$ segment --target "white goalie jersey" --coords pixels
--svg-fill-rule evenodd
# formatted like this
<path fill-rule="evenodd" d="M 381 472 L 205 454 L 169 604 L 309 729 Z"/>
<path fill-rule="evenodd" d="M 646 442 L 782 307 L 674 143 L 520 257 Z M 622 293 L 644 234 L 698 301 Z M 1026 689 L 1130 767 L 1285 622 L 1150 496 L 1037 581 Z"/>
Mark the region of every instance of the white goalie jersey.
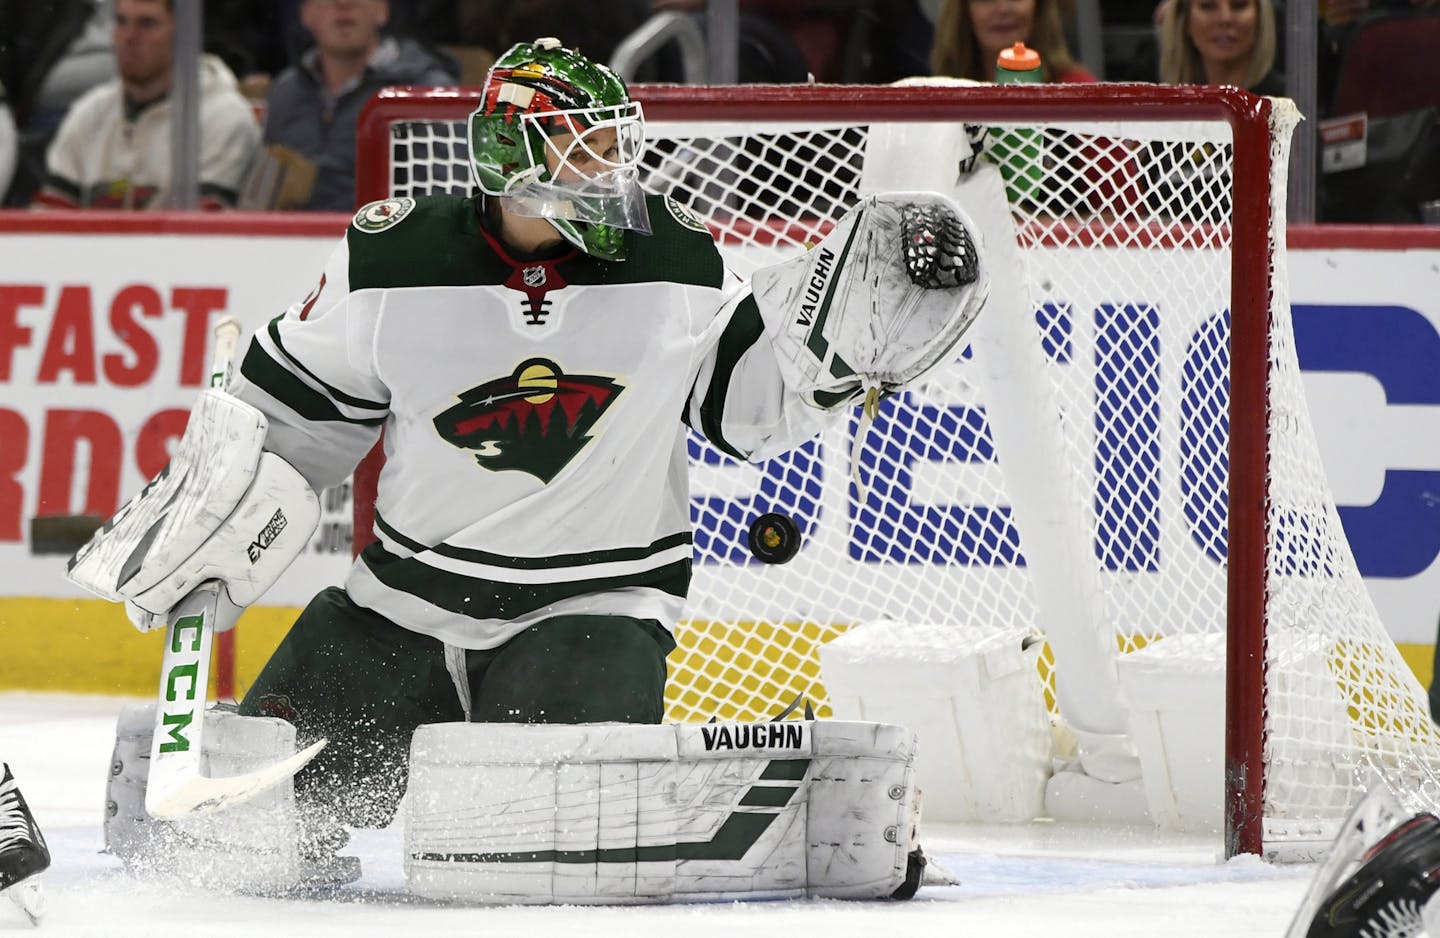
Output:
<path fill-rule="evenodd" d="M 708 230 L 673 201 L 650 197 L 654 236 L 633 238 L 628 260 L 606 264 L 579 252 L 539 261 L 515 260 L 481 228 L 474 200 L 443 197 L 377 202 L 361 210 L 310 295 L 256 333 L 230 386 L 232 393 L 262 410 L 270 422 L 266 446 L 300 470 L 316 491 L 343 480 L 384 429 L 386 462 L 378 486 L 374 543 L 356 560 L 345 586 L 354 600 L 405 626 L 463 648 L 492 648 L 543 618 L 566 614 L 611 614 L 656 619 L 668 627 L 679 617 L 691 572 L 686 423 L 734 458 L 766 459 L 815 435 L 830 418 L 787 389 L 752 297 L 725 269 Z"/>

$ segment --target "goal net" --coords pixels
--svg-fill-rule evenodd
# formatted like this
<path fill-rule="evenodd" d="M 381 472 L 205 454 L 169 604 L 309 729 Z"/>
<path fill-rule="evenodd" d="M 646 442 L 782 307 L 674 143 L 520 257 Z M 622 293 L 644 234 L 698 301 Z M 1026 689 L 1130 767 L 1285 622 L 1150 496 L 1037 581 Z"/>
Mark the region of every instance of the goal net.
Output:
<path fill-rule="evenodd" d="M 952 364 L 921 386 L 888 400 L 856 446 L 858 419 L 764 465 L 740 464 L 691 435 L 694 581 L 669 668 L 668 717 L 678 721 L 770 719 L 800 696 L 831 714 L 819 649 L 849 632 L 983 649 L 988 641 L 1031 649 L 1036 691 L 1054 722 L 1141 740 L 1194 677 L 1203 733 L 1224 741 L 1212 796 L 1231 851 L 1282 853 L 1285 841 L 1325 842 L 1372 770 L 1407 789 L 1431 785 L 1440 751 L 1422 692 L 1377 618 L 1343 533 L 1308 417 L 1291 327 L 1284 259 L 1285 172 L 1294 106 L 1232 90 L 1143 86 L 637 87 L 647 115 L 644 184 L 706 218 L 729 265 L 742 274 L 805 249 L 867 191 L 948 187 L 974 156 L 1001 166 L 1014 229 L 984 235 L 1016 242 L 1023 276 L 1015 311 L 992 302 Z M 473 91 L 391 90 L 373 101 L 361 121 L 358 199 L 471 190 L 463 121 L 478 99 Z M 792 518 L 804 534 L 801 552 L 786 565 L 760 564 L 746 546 L 751 521 L 772 510 Z M 356 476 L 356 538 L 369 542 L 373 461 Z"/>

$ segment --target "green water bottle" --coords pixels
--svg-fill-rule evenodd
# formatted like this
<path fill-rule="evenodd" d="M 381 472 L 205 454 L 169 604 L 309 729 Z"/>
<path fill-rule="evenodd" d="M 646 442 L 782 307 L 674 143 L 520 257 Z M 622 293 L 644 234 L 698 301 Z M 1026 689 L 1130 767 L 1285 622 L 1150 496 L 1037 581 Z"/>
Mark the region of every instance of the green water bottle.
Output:
<path fill-rule="evenodd" d="M 1038 130 L 1003 130 L 994 134 L 989 145 L 989 151 L 1000 168 L 1007 185 L 1007 197 L 1012 204 L 1030 199 L 1043 178 L 1042 142 Z M 1042 82 L 1042 62 L 1038 53 L 1018 41 L 1012 47 L 1002 50 L 997 57 L 995 82 L 999 84 Z"/>

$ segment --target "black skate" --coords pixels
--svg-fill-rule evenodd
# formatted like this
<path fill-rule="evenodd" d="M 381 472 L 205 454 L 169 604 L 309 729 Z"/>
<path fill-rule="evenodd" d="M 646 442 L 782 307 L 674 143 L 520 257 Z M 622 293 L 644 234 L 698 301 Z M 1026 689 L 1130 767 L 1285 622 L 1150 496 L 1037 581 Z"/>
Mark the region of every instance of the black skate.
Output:
<path fill-rule="evenodd" d="M 0 892 L 12 899 L 33 923 L 37 923 L 44 910 L 44 895 L 37 876 L 50 865 L 50 854 L 44 838 L 14 780 L 7 764 L 0 776 Z"/>

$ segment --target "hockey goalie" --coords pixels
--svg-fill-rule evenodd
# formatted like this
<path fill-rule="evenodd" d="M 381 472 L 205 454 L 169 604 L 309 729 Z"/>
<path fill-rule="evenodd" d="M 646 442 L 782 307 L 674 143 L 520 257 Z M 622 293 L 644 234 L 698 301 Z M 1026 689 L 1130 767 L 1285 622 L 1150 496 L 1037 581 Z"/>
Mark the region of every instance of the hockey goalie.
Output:
<path fill-rule="evenodd" d="M 344 480 L 385 431 L 373 534 L 341 588 L 324 589 L 307 606 L 233 714 L 219 714 L 210 758 L 241 769 L 303 754 L 309 760 L 279 789 L 298 879 L 342 881 L 360 873 L 341 853 L 350 827 L 388 825 L 408 787 L 404 863 L 410 888 L 421 895 L 481 902 L 642 902 L 702 896 L 889 896 L 914 892 L 917 870 L 914 734 L 893 725 L 793 720 L 759 724 L 664 725 L 666 662 L 691 576 L 687 427 L 736 459 L 765 461 L 950 361 L 986 299 L 988 273 L 981 235 L 953 192 L 895 192 L 865 197 L 812 249 L 741 281 L 726 270 L 708 228 L 674 199 L 644 193 L 638 181 L 644 115 L 616 74 L 550 38 L 514 46 L 496 61 L 468 127 L 476 195 L 386 199 L 361 208 L 307 296 L 253 335 L 226 387 L 192 415 L 188 431 L 232 452 L 224 459 L 196 444 L 130 510 L 155 522 L 108 525 L 76 560 L 72 577 L 130 605 L 140 627 L 175 626 L 177 605 L 208 583 L 218 604 L 245 605 L 268 579 L 252 572 L 302 550 L 306 498 Z M 111 801 L 133 807 L 114 840 L 143 844 L 142 773 L 118 772 Z M 132 755 L 156 742 L 145 717 L 121 733 Z M 175 817 L 251 796 L 215 794 Z M 248 733 L 245 720 L 294 732 Z M 208 480 L 207 463 L 228 467 L 225 480 Z M 251 838 L 245 850 L 280 850 Z"/>

